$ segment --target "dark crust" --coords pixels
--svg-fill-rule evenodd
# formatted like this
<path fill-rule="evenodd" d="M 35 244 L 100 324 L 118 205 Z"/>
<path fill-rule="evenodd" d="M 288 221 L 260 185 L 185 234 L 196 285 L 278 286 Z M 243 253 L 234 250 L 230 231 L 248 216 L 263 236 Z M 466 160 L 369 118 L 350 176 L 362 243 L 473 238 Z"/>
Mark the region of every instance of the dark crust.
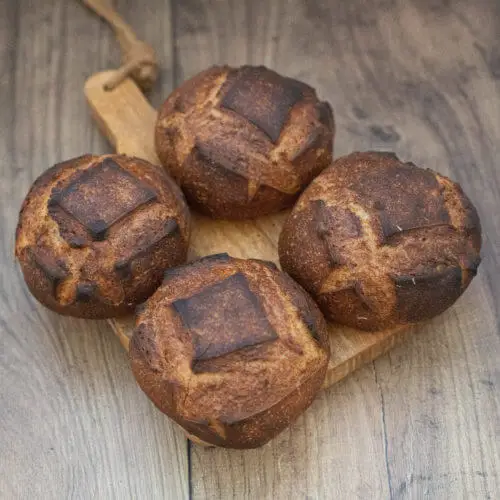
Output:
<path fill-rule="evenodd" d="M 207 421 L 193 422 L 173 417 L 180 425 L 185 426 L 186 430 L 203 441 L 221 447 L 235 449 L 251 449 L 263 446 L 287 427 L 311 405 L 325 378 L 327 365 L 312 373 L 310 378 L 298 388 L 289 393 L 285 401 L 280 401 L 259 414 L 236 422 L 229 422 L 224 425 L 224 435 L 219 434 Z M 259 430 L 257 434 L 254 429 Z"/>
<path fill-rule="evenodd" d="M 291 382 L 289 394 L 272 404 L 264 400 L 254 413 L 240 415 L 231 408 L 214 408 L 214 418 L 206 414 L 201 418 L 196 415 L 197 405 L 191 406 L 189 419 L 184 412 L 187 389 L 192 389 L 192 381 L 185 388 L 161 367 L 169 359 L 164 337 L 172 335 L 187 345 L 192 343 L 192 331 L 198 329 L 199 321 L 192 325 L 192 311 L 187 312 L 185 296 L 172 303 L 175 310 L 181 309 L 181 318 L 174 313 L 175 322 L 162 331 L 153 328 L 152 310 L 159 311 L 157 300 L 164 296 L 161 288 L 146 304 L 138 319 L 138 324 L 130 343 L 130 355 L 133 372 L 139 384 L 157 407 L 172 418 L 189 433 L 206 442 L 221 447 L 242 449 L 260 447 L 279 433 L 310 405 L 315 395 L 319 390 L 325 377 L 328 358 L 320 363 L 314 363 L 309 376 L 296 387 Z M 326 324 L 315 303 L 292 279 L 268 264 L 253 259 L 248 261 L 234 259 L 224 256 L 214 256 L 182 267 L 183 271 L 176 273 L 174 282 L 169 280 L 165 285 L 171 291 L 182 289 L 185 293 L 184 282 L 196 288 L 208 274 L 213 276 L 230 273 L 229 280 L 221 278 L 215 286 L 222 284 L 226 281 L 228 285 L 246 288 L 237 307 L 238 312 L 232 311 L 230 315 L 246 314 L 254 308 L 253 299 L 247 292 L 260 285 L 260 278 L 240 278 L 247 266 L 261 265 L 264 276 L 271 276 L 279 289 L 297 309 L 297 320 L 308 326 L 311 335 L 322 348 L 325 354 L 329 354 Z M 213 372 L 208 369 L 209 364 L 251 350 L 255 355 L 243 358 L 255 363 L 264 355 L 268 346 L 276 344 L 260 337 L 257 343 L 252 340 L 251 345 L 234 346 L 231 339 L 227 346 L 219 346 L 214 353 L 216 357 L 201 359 L 204 355 L 203 346 L 196 346 L 196 338 L 191 351 L 176 351 L 180 357 L 190 352 L 200 360 L 193 364 L 191 377 L 208 376 Z M 218 290 L 215 295 L 206 288 L 197 297 L 197 304 L 191 304 L 195 315 L 199 314 L 200 308 L 217 312 L 216 304 L 210 303 L 225 290 Z M 227 371 L 216 373 L 221 386 L 212 388 L 210 393 L 223 389 L 227 381 L 241 376 L 235 365 L 228 365 Z M 254 331 L 258 324 L 247 317 L 248 331 Z M 267 377 L 266 372 L 254 371 L 252 377 Z M 207 317 L 203 312 L 198 320 L 203 320 Z M 265 313 L 261 312 L 262 316 L 267 320 Z M 260 398 L 257 391 L 254 398 Z M 279 302 L 275 302 L 275 307 L 279 307 Z M 262 289 L 255 296 L 263 293 Z M 222 339 L 223 333 L 216 343 Z"/>
<path fill-rule="evenodd" d="M 333 110 L 329 102 L 325 101 L 321 101 L 316 105 L 316 109 L 318 113 L 318 118 L 319 122 L 326 126 L 327 128 L 332 130 L 335 126 L 333 114 Z"/>
<path fill-rule="evenodd" d="M 116 273 L 121 277 L 119 278 L 126 280 L 132 278 L 131 259 L 127 259 L 125 260 L 121 260 L 117 261 L 114 265 L 114 269 Z"/>
<path fill-rule="evenodd" d="M 319 238 L 323 241 L 328 254 L 330 267 L 336 267 L 345 264 L 345 260 L 338 250 L 335 244 L 338 239 L 346 240 L 360 237 L 362 233 L 361 223 L 358 217 L 348 209 L 340 207 L 327 207 L 323 200 L 316 200 L 311 203 L 313 207 L 317 233 Z"/>
<path fill-rule="evenodd" d="M 324 132 L 319 128 L 314 128 L 311 132 L 307 137 L 300 149 L 292 155 L 290 159 L 292 163 L 296 163 L 302 159 L 302 157 L 306 155 L 312 150 L 314 151 L 322 146 L 324 138 Z"/>
<path fill-rule="evenodd" d="M 182 186 L 189 204 L 202 214 L 215 218 L 234 220 L 253 218 L 257 213 L 262 216 L 281 210 L 291 205 L 297 199 L 298 194 L 287 194 L 265 185 L 261 185 L 253 198 L 249 202 L 248 195 L 248 179 L 240 174 L 226 168 L 221 168 L 220 164 L 211 161 L 200 155 L 199 150 L 195 147 L 184 162 L 183 169 L 186 173 L 182 180 Z M 231 186 L 221 195 L 221 189 L 213 189 L 213 186 Z"/>
<path fill-rule="evenodd" d="M 96 295 L 97 289 L 97 283 L 93 282 L 82 282 L 78 284 L 76 290 L 76 302 L 89 302 L 93 299 L 98 299 L 98 296 Z"/>
<path fill-rule="evenodd" d="M 465 212 L 464 227 L 468 235 L 472 238 L 474 247 L 478 253 L 480 251 L 482 240 L 482 230 L 479 215 L 475 207 L 471 201 L 462 190 L 461 186 L 456 185 L 459 200 Z"/>
<path fill-rule="evenodd" d="M 172 218 L 168 218 L 161 226 L 159 230 L 151 234 L 149 238 L 141 244 L 139 244 L 127 258 L 117 261 L 114 266 L 115 270 L 122 275 L 123 278 L 131 277 L 132 273 L 131 269 L 134 261 L 141 257 L 150 256 L 155 250 L 159 246 L 168 238 L 174 237 L 181 237 L 179 225 L 177 221 Z"/>
<path fill-rule="evenodd" d="M 302 99 L 306 90 L 313 90 L 305 84 L 290 78 L 286 78 L 262 66 L 256 67 L 244 66 L 239 69 L 231 71 L 221 91 L 223 95 L 220 106 L 238 114 L 253 124 L 265 133 L 273 143 L 277 143 L 290 111 L 295 104 Z"/>
<path fill-rule="evenodd" d="M 317 299 L 318 304 L 328 320 L 334 323 L 345 324 L 358 329 L 370 331 L 375 331 L 394 326 L 394 322 L 389 322 L 378 316 L 372 308 L 370 303 L 364 295 L 362 291 L 359 283 L 353 282 L 345 288 L 334 292 L 319 295 Z"/>
<path fill-rule="evenodd" d="M 191 334 L 194 346 L 193 371 L 198 372 L 202 370 L 194 368 L 197 362 L 219 357 L 247 347 L 251 347 L 264 342 L 274 341 L 278 338 L 268 321 L 259 300 L 249 287 L 246 277 L 240 273 L 236 273 L 228 278 L 199 292 L 193 296 L 175 301 L 172 305 L 181 318 L 185 327 Z M 241 331 L 239 338 L 232 335 L 236 331 Z"/>
<path fill-rule="evenodd" d="M 433 317 L 452 305 L 466 288 L 475 274 L 480 261 L 481 233 L 479 218 L 474 207 L 457 184 L 432 172 L 401 161 L 391 152 L 354 153 L 339 159 L 304 192 L 296 207 L 285 223 L 279 241 L 279 255 L 282 268 L 314 295 L 326 317 L 330 320 L 356 328 L 371 330 L 389 328 L 399 324 L 413 323 Z M 348 207 L 352 207 L 355 225 L 350 219 Z M 364 218 L 364 224 L 359 223 L 358 211 Z M 331 272 L 334 279 L 326 281 Z M 327 192 L 323 185 L 331 186 Z M 379 260 L 373 252 L 380 254 Z"/>
<path fill-rule="evenodd" d="M 52 310 L 62 315 L 91 319 L 102 319 L 113 317 L 125 316 L 133 312 L 134 307 L 125 303 L 114 305 L 102 302 L 99 296 L 93 295 L 87 302 L 77 301 L 67 305 L 61 305 L 56 297 L 57 287 L 62 280 L 55 282 L 47 279 L 46 275 L 42 272 L 38 266 L 33 266 L 27 256 L 27 252 L 25 251 L 20 255 L 19 260 L 25 281 L 32 295 L 42 304 Z"/>
<path fill-rule="evenodd" d="M 54 259 L 49 250 L 45 248 L 26 248 L 26 255 L 29 262 L 40 270 L 46 280 L 49 284 L 49 288 L 53 297 L 55 297 L 58 284 L 69 276 L 69 275 L 66 263 L 63 261 Z"/>
<path fill-rule="evenodd" d="M 220 219 L 249 219 L 277 212 L 294 204 L 301 191 L 324 169 L 331 163 L 333 143 L 334 123 L 331 108 L 327 103 L 319 101 L 313 89 L 307 85 L 262 67 L 244 66 L 240 68 L 215 67 L 199 74 L 174 91 L 161 107 L 155 131 L 155 144 L 158 157 L 182 188 L 190 205 L 203 214 Z M 283 143 L 286 144 L 278 156 L 272 156 L 272 151 Z"/>
<path fill-rule="evenodd" d="M 298 151 L 291 155 L 290 160 L 301 180 L 302 186 L 306 186 L 327 167 L 331 165 L 333 150 L 333 134 L 335 129 L 316 127 L 307 137 L 305 146 L 301 146 Z M 322 152 L 318 155 L 318 151 Z"/>
<path fill-rule="evenodd" d="M 223 434 L 206 420 L 194 420 L 184 418 L 170 409 L 168 402 L 174 400 L 175 388 L 165 383 L 162 395 L 156 394 L 152 396 L 148 394 L 157 408 L 171 418 L 189 433 L 204 442 L 214 446 L 232 449 L 252 449 L 261 447 L 270 441 L 288 427 L 301 414 L 310 406 L 325 380 L 327 364 L 319 369 L 302 385 L 289 393 L 285 401 L 280 401 L 259 414 L 237 422 L 222 423 Z M 142 354 L 135 354 L 142 347 L 137 347 L 133 337 L 131 342 L 132 370 L 137 379 L 141 371 L 147 369 L 141 358 Z"/>
<path fill-rule="evenodd" d="M 333 255 L 325 243 L 323 235 L 317 228 L 317 206 L 315 202 L 308 204 L 302 211 L 292 212 L 285 222 L 279 239 L 278 248 L 280 262 L 282 269 L 288 273 L 291 277 L 312 294 L 317 293 L 323 280 L 328 276 L 331 268 L 336 266 L 339 260 L 337 256 Z M 302 253 L 301 258 L 295 258 L 297 250 Z"/>
<path fill-rule="evenodd" d="M 44 189 L 48 185 L 62 172 L 66 170 L 70 166 L 76 168 L 80 165 L 91 162 L 96 157 L 89 154 L 85 154 L 71 160 L 58 163 L 44 171 L 33 183 L 27 195 L 23 201 L 20 211 L 18 223 L 16 229 L 16 239 L 17 241 L 22 225 L 22 215 L 29 204 L 31 199 Z"/>
<path fill-rule="evenodd" d="M 224 155 L 224 152 L 219 149 L 216 144 L 209 142 L 205 142 L 205 143 L 198 139 L 195 143 L 192 153 L 196 156 L 196 160 L 203 163 L 211 166 L 213 168 L 229 171 L 229 175 L 234 174 L 238 175 L 248 180 L 251 178 L 248 171 L 247 165 L 242 165 L 237 160 L 237 158 L 229 158 Z"/>
<path fill-rule="evenodd" d="M 443 312 L 455 302 L 462 293 L 462 272 L 460 267 L 450 267 L 440 272 L 411 276 L 409 275 L 397 276 L 393 278 L 395 283 L 397 300 L 397 312 L 402 322 L 411 323 L 424 320 L 429 319 Z"/>
<path fill-rule="evenodd" d="M 327 329 L 327 325 L 323 316 L 311 296 L 295 281 L 287 274 L 283 272 L 279 272 L 276 276 L 277 281 L 280 283 L 283 289 L 287 290 L 287 295 L 299 312 L 300 317 L 304 323 L 308 328 L 311 335 L 325 350 L 330 351 L 329 344 L 329 337 Z"/>
<path fill-rule="evenodd" d="M 41 303 L 60 314 L 97 319 L 120 316 L 131 313 L 137 304 L 145 300 L 161 282 L 165 268 L 185 261 L 189 236 L 189 213 L 182 194 L 177 186 L 162 169 L 140 159 L 117 155 L 103 157 L 85 156 L 56 165 L 40 176 L 33 185 L 22 206 L 16 237 L 16 253 L 29 289 Z M 126 215 L 111 205 L 120 200 L 126 205 Z M 95 190 L 92 182 L 96 171 L 104 173 Z M 86 192 L 80 204 L 76 198 L 68 204 L 68 196 Z M 39 217 L 45 208 L 52 218 Z M 53 200 L 41 208 L 42 201 L 48 198 Z M 112 236 L 101 242 L 110 231 L 114 231 Z M 59 232 L 52 231 L 54 222 L 58 226 Z M 26 246 L 21 247 L 21 240 L 29 242 Z M 170 212 L 172 217 L 161 215 Z M 80 220 L 74 219 L 75 211 Z"/>
<path fill-rule="evenodd" d="M 474 276 L 476 275 L 480 264 L 482 260 L 479 254 L 474 256 L 468 257 L 463 261 L 463 269 L 469 272 Z"/>
<path fill-rule="evenodd" d="M 57 186 L 53 188 L 49 202 L 49 210 L 55 206 L 59 206 L 86 228 L 94 241 L 102 241 L 106 239 L 107 233 L 111 226 L 131 213 L 140 206 L 157 200 L 157 194 L 150 188 L 124 169 L 110 157 L 106 157 L 99 163 L 92 166 L 85 170 L 76 172 L 74 177 L 61 188 Z M 115 197 L 115 193 L 119 193 L 120 198 Z"/>
<path fill-rule="evenodd" d="M 385 161 L 383 169 L 368 169 L 354 181 L 348 187 L 357 194 L 364 204 L 378 209 L 381 226 L 384 239 L 388 239 L 395 234 L 410 229 L 446 224 L 450 223 L 449 215 L 444 204 L 444 200 L 434 172 L 416 167 L 400 162 L 395 155 L 384 153 L 380 154 L 370 153 L 376 157 L 383 157 Z"/>
<path fill-rule="evenodd" d="M 369 330 L 374 330 L 381 327 L 376 321 L 372 324 L 367 323 L 367 321 L 359 318 L 372 318 L 367 315 L 367 308 L 365 303 L 357 292 L 355 285 L 354 283 L 347 287 L 334 292 L 320 295 L 317 299 L 318 303 L 326 318 L 335 323 L 348 324 L 354 327 Z"/>
<path fill-rule="evenodd" d="M 69 237 L 68 238 L 67 240 L 69 245 L 72 248 L 83 248 L 87 246 L 87 239 L 77 235 L 74 235 Z"/>

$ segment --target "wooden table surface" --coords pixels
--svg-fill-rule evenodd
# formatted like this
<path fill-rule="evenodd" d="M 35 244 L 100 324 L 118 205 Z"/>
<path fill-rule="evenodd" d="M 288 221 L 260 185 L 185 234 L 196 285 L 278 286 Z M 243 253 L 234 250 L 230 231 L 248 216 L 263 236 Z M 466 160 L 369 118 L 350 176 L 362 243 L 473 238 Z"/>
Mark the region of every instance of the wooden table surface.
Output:
<path fill-rule="evenodd" d="M 292 427 L 262 449 L 247 451 L 205 449 L 188 444 L 180 431 L 159 413 L 136 386 L 124 351 L 106 323 L 62 318 L 41 307 L 29 294 L 13 258 L 14 232 L 20 203 L 33 180 L 51 164 L 87 152 L 99 153 L 111 151 L 90 117 L 82 91 L 85 79 L 95 72 L 117 66 L 120 53 L 108 27 L 75 0 L 0 0 L 0 167 L 1 171 L 0 362 L 0 499 L 128 498 L 143 499 L 224 498 L 271 499 L 500 498 L 500 249 L 500 3 L 496 0 L 275 0 L 147 0 L 118 0 L 114 3 L 143 37 L 157 48 L 162 66 L 161 81 L 150 97 L 157 107 L 175 85 L 213 63 L 263 64 L 312 84 L 334 107 L 337 125 L 335 156 L 355 150 L 393 150 L 401 157 L 458 179 L 480 211 L 484 233 L 482 266 L 469 290 L 450 311 L 420 327 L 407 342 L 319 396 L 315 403 Z"/>

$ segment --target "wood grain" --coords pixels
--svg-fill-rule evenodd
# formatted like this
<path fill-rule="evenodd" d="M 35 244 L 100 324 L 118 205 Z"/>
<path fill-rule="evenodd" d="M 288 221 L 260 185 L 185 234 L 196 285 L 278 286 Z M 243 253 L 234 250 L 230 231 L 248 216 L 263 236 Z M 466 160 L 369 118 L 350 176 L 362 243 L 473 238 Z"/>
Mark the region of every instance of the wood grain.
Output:
<path fill-rule="evenodd" d="M 497 367 L 500 351 L 498 328 L 498 241 L 499 229 L 498 192 L 499 173 L 495 156 L 499 149 L 500 102 L 499 67 L 500 8 L 495 1 L 388 0 L 337 2 L 282 2 L 203 2 L 191 0 L 179 3 L 173 11 L 177 45 L 177 74 L 182 80 L 215 63 L 264 63 L 290 76 L 309 81 L 334 107 L 337 123 L 336 156 L 355 150 L 393 150 L 401 157 L 458 179 L 479 208 L 484 226 L 484 261 L 477 281 L 453 309 L 417 331 L 405 344 L 325 393 L 287 435 L 250 454 L 192 448 L 192 480 L 194 497 L 277 498 L 497 498 L 500 494 L 500 434 L 499 399 L 500 373 Z M 344 388 L 351 397 L 338 395 Z"/>
<path fill-rule="evenodd" d="M 421 328 L 402 345 L 320 395 L 310 410 L 276 440 L 260 450 L 238 452 L 191 447 L 189 457 L 184 439 L 136 388 L 123 351 L 106 324 L 57 317 L 38 305 L 27 292 L 11 255 L 18 208 L 32 180 L 52 163 L 89 151 L 100 153 L 111 150 L 94 125 L 81 91 L 83 82 L 94 72 L 118 66 L 120 54 L 109 30 L 76 1 L 54 0 L 0 0 L 0 206 L 2 263 L 0 277 L 0 498 L 263 498 L 295 498 L 492 499 L 500 497 L 500 327 L 500 186 L 498 162 L 500 155 L 500 6 L 496 0 L 413 0 L 291 1 L 115 0 L 115 4 L 143 38 L 155 46 L 162 64 L 161 82 L 150 96 L 155 108 L 177 83 L 214 63 L 262 63 L 311 83 L 335 108 L 338 128 L 336 156 L 358 149 L 393 149 L 401 157 L 450 175 L 460 181 L 479 209 L 484 229 L 484 258 L 478 277 L 453 309 Z"/>
<path fill-rule="evenodd" d="M 139 390 L 130 371 L 127 357 L 105 323 L 62 318 L 40 306 L 27 291 L 13 256 L 15 226 L 21 202 L 33 180 L 53 163 L 90 151 L 111 151 L 95 126 L 82 93 L 82 86 L 88 76 L 103 67 L 112 67 L 112 39 L 105 26 L 76 2 L 46 0 L 38 1 L 0 2 L 0 115 L 1 195 L 0 346 L 0 499 L 122 498 L 187 498 L 189 494 L 187 452 L 185 437 L 159 413 Z M 137 12 L 136 22 L 146 23 L 146 17 Z M 158 29 L 156 41 L 160 46 L 164 32 Z"/>

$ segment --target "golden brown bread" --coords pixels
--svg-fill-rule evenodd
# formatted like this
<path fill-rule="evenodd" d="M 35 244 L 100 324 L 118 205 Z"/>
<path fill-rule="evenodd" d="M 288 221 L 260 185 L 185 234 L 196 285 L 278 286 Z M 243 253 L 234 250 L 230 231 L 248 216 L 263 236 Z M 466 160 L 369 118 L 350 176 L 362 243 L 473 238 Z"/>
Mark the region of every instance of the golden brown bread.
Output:
<path fill-rule="evenodd" d="M 299 81 L 281 76 L 265 67 L 244 66 L 237 68 L 224 67 L 211 67 L 187 81 L 172 93 L 160 109 L 155 136 L 157 153 L 163 164 L 181 186 L 190 204 L 201 212 L 216 218 L 233 219 L 252 218 L 278 211 L 293 204 L 299 194 L 331 161 L 334 126 L 332 110 L 328 103 L 319 101 L 313 88 Z"/>
<path fill-rule="evenodd" d="M 27 284 L 34 296 L 43 304 L 58 313 L 87 318 L 106 318 L 126 314 L 152 294 L 161 282 L 165 268 L 183 263 L 186 259 L 190 228 L 190 216 L 182 194 L 177 186 L 162 169 L 140 159 L 117 155 L 94 156 L 86 155 L 56 165 L 45 172 L 36 180 L 23 203 L 16 233 L 16 256 L 19 261 Z"/>
<path fill-rule="evenodd" d="M 300 198 L 284 226 L 278 243 L 281 267 L 314 296 L 327 318 L 352 327 L 369 330 L 383 329 L 399 324 L 413 323 L 433 317 L 452 305 L 467 287 L 475 274 L 480 261 L 481 229 L 477 212 L 458 184 L 430 170 L 418 168 L 413 163 L 403 163 L 391 152 L 354 153 L 339 159 L 312 182 Z"/>
<path fill-rule="evenodd" d="M 293 280 L 270 263 L 256 260 L 239 260 L 220 253 L 187 265 L 167 271 L 163 284 L 141 308 L 130 347 L 132 368 L 139 385 L 159 409 L 171 417 L 190 434 L 205 443 L 232 448 L 253 448 L 264 444 L 290 424 L 312 402 L 324 379 L 329 357 L 328 340 L 325 321 L 315 303 Z"/>

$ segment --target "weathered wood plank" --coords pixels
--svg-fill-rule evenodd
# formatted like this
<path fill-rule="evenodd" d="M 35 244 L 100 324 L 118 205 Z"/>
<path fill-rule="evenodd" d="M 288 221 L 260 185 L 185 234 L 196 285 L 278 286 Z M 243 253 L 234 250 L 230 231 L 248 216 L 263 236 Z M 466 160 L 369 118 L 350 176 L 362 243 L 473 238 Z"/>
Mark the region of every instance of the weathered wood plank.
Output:
<path fill-rule="evenodd" d="M 495 498 L 499 491 L 499 386 L 498 287 L 499 261 L 498 170 L 496 166 L 500 120 L 498 39 L 499 7 L 493 0 L 436 2 L 432 0 L 408 2 L 392 0 L 340 2 L 251 2 L 177 2 L 176 16 L 178 75 L 185 79 L 212 63 L 264 63 L 288 75 L 307 80 L 334 105 L 337 123 L 336 156 L 355 150 L 393 150 L 400 156 L 458 179 L 479 208 L 485 229 L 484 260 L 477 282 L 452 310 L 426 325 L 404 345 L 354 376 L 374 392 L 358 398 L 351 378 L 342 383 L 353 395 L 339 401 L 336 387 L 325 393 L 287 435 L 250 454 L 192 448 L 192 483 L 195 498 L 209 498 L 215 495 L 242 497 L 285 498 L 294 495 L 310 498 L 390 497 L 395 498 Z M 315 433 L 306 433 L 301 426 L 309 419 L 315 423 Z M 323 438 L 333 428 L 350 440 L 338 442 L 338 435 Z M 359 414 L 370 414 L 370 420 L 359 420 Z"/>
<path fill-rule="evenodd" d="M 0 331 L 0 498 L 187 498 L 189 492 L 186 442 L 182 434 L 159 413 L 137 387 L 129 368 L 127 357 L 105 322 L 81 321 L 57 316 L 36 303 L 27 290 L 13 257 L 14 233 L 19 207 L 32 181 L 51 164 L 88 151 L 106 152 L 111 149 L 95 127 L 81 88 L 89 75 L 120 62 L 112 35 L 108 28 L 76 1 L 53 0 L 41 2 L 22 0 L 18 2 L 0 2 L 0 102 L 1 208 Z M 149 11 L 130 2 L 130 12 L 138 26 L 149 26 L 150 34 L 160 46 L 169 36 L 169 9 L 163 5 L 160 21 Z M 169 67 L 170 43 L 165 43 L 164 64 Z"/>
<path fill-rule="evenodd" d="M 497 49 L 499 32 L 500 10 L 495 2 L 451 2 L 447 7 L 438 2 L 415 2 L 404 9 L 398 23 L 388 36 L 388 20 L 381 30 L 381 38 L 394 50 L 399 52 L 398 74 L 414 72 L 413 85 L 402 87 L 382 77 L 379 84 L 395 89 L 391 99 L 405 99 L 408 116 L 412 112 L 412 126 L 406 134 L 411 141 L 419 130 L 426 130 L 420 149 L 421 161 L 459 180 L 477 205 L 481 215 L 484 245 L 482 269 L 467 293 L 451 311 L 420 328 L 421 335 L 412 339 L 407 347 L 398 349 L 374 364 L 383 396 L 389 477 L 393 498 L 497 498 L 500 491 L 500 410 L 498 361 L 500 357 L 498 268 L 499 256 L 498 170 L 496 157 L 500 151 L 497 139 L 500 133 L 499 76 L 496 72 L 500 66 Z"/>
<path fill-rule="evenodd" d="M 213 63 L 264 63 L 284 73 L 309 81 L 335 108 L 338 128 L 336 156 L 358 149 L 393 149 L 402 157 L 452 176 L 461 182 L 478 207 L 484 226 L 484 262 L 470 290 L 451 311 L 425 326 L 402 346 L 324 393 L 290 430 L 261 450 L 238 452 L 191 447 L 191 489 L 194 498 L 497 498 L 500 492 L 499 307 L 500 220 L 499 215 L 500 58 L 498 50 L 500 9 L 497 1 L 390 0 L 339 2 L 194 1 L 116 0 L 116 5 L 160 54 L 163 80 L 151 96 L 156 107 L 175 84 Z M 75 1 L 0 2 L 0 120 L 2 259 L 0 270 L 0 498 L 162 498 L 188 497 L 185 440 L 136 388 L 125 355 L 105 324 L 60 318 L 36 304 L 26 290 L 12 259 L 13 235 L 19 205 L 30 183 L 50 163 L 88 151 L 99 152 L 111 150 L 94 126 L 81 93 L 82 84 L 91 73 L 118 65 L 120 56 L 108 29 Z M 170 31 L 170 4 L 174 6 L 174 32 Z"/>

